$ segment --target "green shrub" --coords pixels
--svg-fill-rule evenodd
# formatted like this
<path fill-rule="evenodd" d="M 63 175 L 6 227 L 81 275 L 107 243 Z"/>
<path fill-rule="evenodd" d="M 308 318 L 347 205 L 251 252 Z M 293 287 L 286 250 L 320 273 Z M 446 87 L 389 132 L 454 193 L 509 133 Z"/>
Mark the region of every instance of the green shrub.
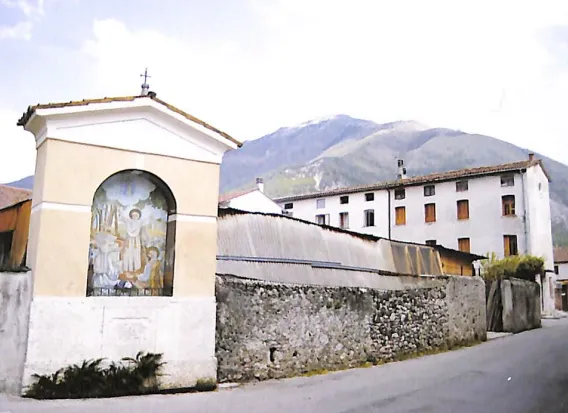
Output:
<path fill-rule="evenodd" d="M 217 384 L 216 380 L 211 378 L 212 379 L 198 379 L 195 386 L 195 390 L 199 392 L 204 392 L 213 391 L 217 389 Z"/>
<path fill-rule="evenodd" d="M 483 270 L 483 278 L 487 281 L 506 279 L 513 277 L 531 281 L 535 281 L 535 275 L 542 274 L 544 270 L 544 258 L 527 255 L 518 255 L 506 257 L 502 259 L 497 259 L 495 253 L 488 254 L 488 259 L 482 262 Z"/>
<path fill-rule="evenodd" d="M 122 358 L 123 363 L 112 362 L 107 368 L 100 367 L 103 359 L 87 360 L 80 364 L 75 364 L 61 369 L 50 375 L 34 375 L 35 381 L 26 392 L 25 396 L 39 399 L 84 398 L 111 397 L 130 395 L 147 394 L 158 390 L 158 381 L 159 371 L 164 364 L 161 360 L 162 354 L 145 353 L 139 352 L 135 358 Z"/>

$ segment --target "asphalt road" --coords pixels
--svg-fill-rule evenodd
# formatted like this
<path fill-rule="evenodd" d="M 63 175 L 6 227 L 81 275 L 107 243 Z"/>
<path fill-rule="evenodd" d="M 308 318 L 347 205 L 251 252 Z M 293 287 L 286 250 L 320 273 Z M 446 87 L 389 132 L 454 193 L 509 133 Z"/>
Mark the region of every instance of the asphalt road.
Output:
<path fill-rule="evenodd" d="M 332 373 L 327 375 L 266 382 L 210 393 L 119 398 L 84 401 L 36 401 L 0 398 L 0 412 L 90 413 L 95 412 L 116 413 L 120 412 L 187 413 L 191 412 L 274 413 L 312 412 L 317 413 L 359 413 L 372 412 L 391 413 L 414 412 L 505 413 L 568 412 L 568 319 L 558 320 L 545 320 L 544 328 L 490 341 L 477 346 L 442 354 L 375 367 Z"/>

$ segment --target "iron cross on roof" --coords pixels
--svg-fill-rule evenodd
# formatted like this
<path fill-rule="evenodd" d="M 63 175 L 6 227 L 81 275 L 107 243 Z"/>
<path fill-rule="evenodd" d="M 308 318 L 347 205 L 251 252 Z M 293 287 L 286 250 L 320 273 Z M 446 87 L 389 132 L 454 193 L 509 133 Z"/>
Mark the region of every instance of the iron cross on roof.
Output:
<path fill-rule="evenodd" d="M 145 70 L 144 74 L 140 74 L 140 77 L 144 77 L 144 84 L 148 83 L 147 82 L 147 79 L 151 77 L 147 72 L 147 68 L 145 68 Z"/>
<path fill-rule="evenodd" d="M 148 72 L 146 67 L 145 70 L 144 74 L 141 74 L 140 77 L 144 77 L 144 82 L 141 86 L 141 95 L 143 96 L 148 95 L 149 90 L 149 86 L 147 83 L 147 79 L 151 77 L 147 72 Z"/>

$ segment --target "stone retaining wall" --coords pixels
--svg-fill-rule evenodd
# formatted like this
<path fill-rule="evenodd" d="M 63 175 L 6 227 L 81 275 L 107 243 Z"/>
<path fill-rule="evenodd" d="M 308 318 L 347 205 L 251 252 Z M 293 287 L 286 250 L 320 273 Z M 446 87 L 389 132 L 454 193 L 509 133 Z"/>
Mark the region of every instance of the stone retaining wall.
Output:
<path fill-rule="evenodd" d="M 432 350 L 486 339 L 484 284 L 480 278 L 451 277 L 440 281 L 438 287 L 393 291 L 383 291 L 361 288 L 294 285 L 242 279 L 226 275 L 217 277 L 217 309 L 216 352 L 219 382 L 289 377 L 316 370 L 356 367 L 366 362 L 389 361 L 406 354 Z"/>
<path fill-rule="evenodd" d="M 8 272 L 0 272 L 0 393 L 19 395 L 21 391 L 21 383 L 23 374 L 28 332 L 30 309 L 32 294 L 31 272 L 12 273 Z"/>

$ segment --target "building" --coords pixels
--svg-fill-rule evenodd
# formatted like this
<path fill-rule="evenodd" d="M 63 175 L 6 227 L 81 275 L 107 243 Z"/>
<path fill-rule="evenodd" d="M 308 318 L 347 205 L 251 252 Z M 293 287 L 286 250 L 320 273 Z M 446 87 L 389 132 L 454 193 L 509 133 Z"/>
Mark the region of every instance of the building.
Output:
<path fill-rule="evenodd" d="M 215 284 L 217 220 L 220 166 L 224 153 L 243 145 L 239 140 L 149 93 L 144 84 L 141 95 L 41 104 L 29 107 L 18 122 L 35 140 L 37 153 L 26 262 L 31 271 L 25 274 L 31 294 L 28 301 L 19 303 L 21 310 L 3 315 L 7 326 L 17 325 L 20 343 L 9 357 L 10 365 L 0 365 L 0 375 L 24 389 L 34 381 L 35 374 L 51 374 L 62 367 L 89 359 L 103 358 L 116 360 L 145 351 L 163 354 L 165 368 L 162 387 L 193 387 L 197 381 L 216 378 L 215 337 Z M 15 339 L 0 328 L 0 343 Z M 16 277 L 3 277 L 12 286 Z M 19 317 L 26 309 L 30 317 Z"/>
<path fill-rule="evenodd" d="M 555 302 L 556 309 L 566 311 L 568 311 L 568 247 L 556 247 L 554 250 L 554 271 L 556 275 Z"/>
<path fill-rule="evenodd" d="M 391 239 L 430 244 L 440 244 L 452 249 L 483 255 L 493 252 L 499 257 L 520 254 L 530 254 L 543 257 L 548 272 L 543 287 L 544 291 L 551 291 L 554 277 L 549 189 L 549 177 L 541 161 L 530 154 L 528 160 L 492 166 L 464 169 L 415 177 L 407 177 L 403 163 L 400 159 L 398 179 L 388 182 L 335 189 L 316 193 L 286 197 L 274 200 L 288 213 L 296 217 Z M 553 291 L 544 295 L 546 304 L 544 309 L 553 307 Z"/>
<path fill-rule="evenodd" d="M 245 211 L 254 212 L 274 213 L 281 214 L 282 212 L 282 208 L 264 193 L 264 183 L 262 178 L 256 178 L 256 187 L 254 188 L 241 191 L 236 191 L 220 195 L 219 200 L 219 206 L 222 208 L 232 208 Z"/>
<path fill-rule="evenodd" d="M 31 207 L 32 192 L 25 189 L 16 188 L 4 185 L 0 185 L 0 268 L 14 268 L 22 266 L 25 262 Z"/>

